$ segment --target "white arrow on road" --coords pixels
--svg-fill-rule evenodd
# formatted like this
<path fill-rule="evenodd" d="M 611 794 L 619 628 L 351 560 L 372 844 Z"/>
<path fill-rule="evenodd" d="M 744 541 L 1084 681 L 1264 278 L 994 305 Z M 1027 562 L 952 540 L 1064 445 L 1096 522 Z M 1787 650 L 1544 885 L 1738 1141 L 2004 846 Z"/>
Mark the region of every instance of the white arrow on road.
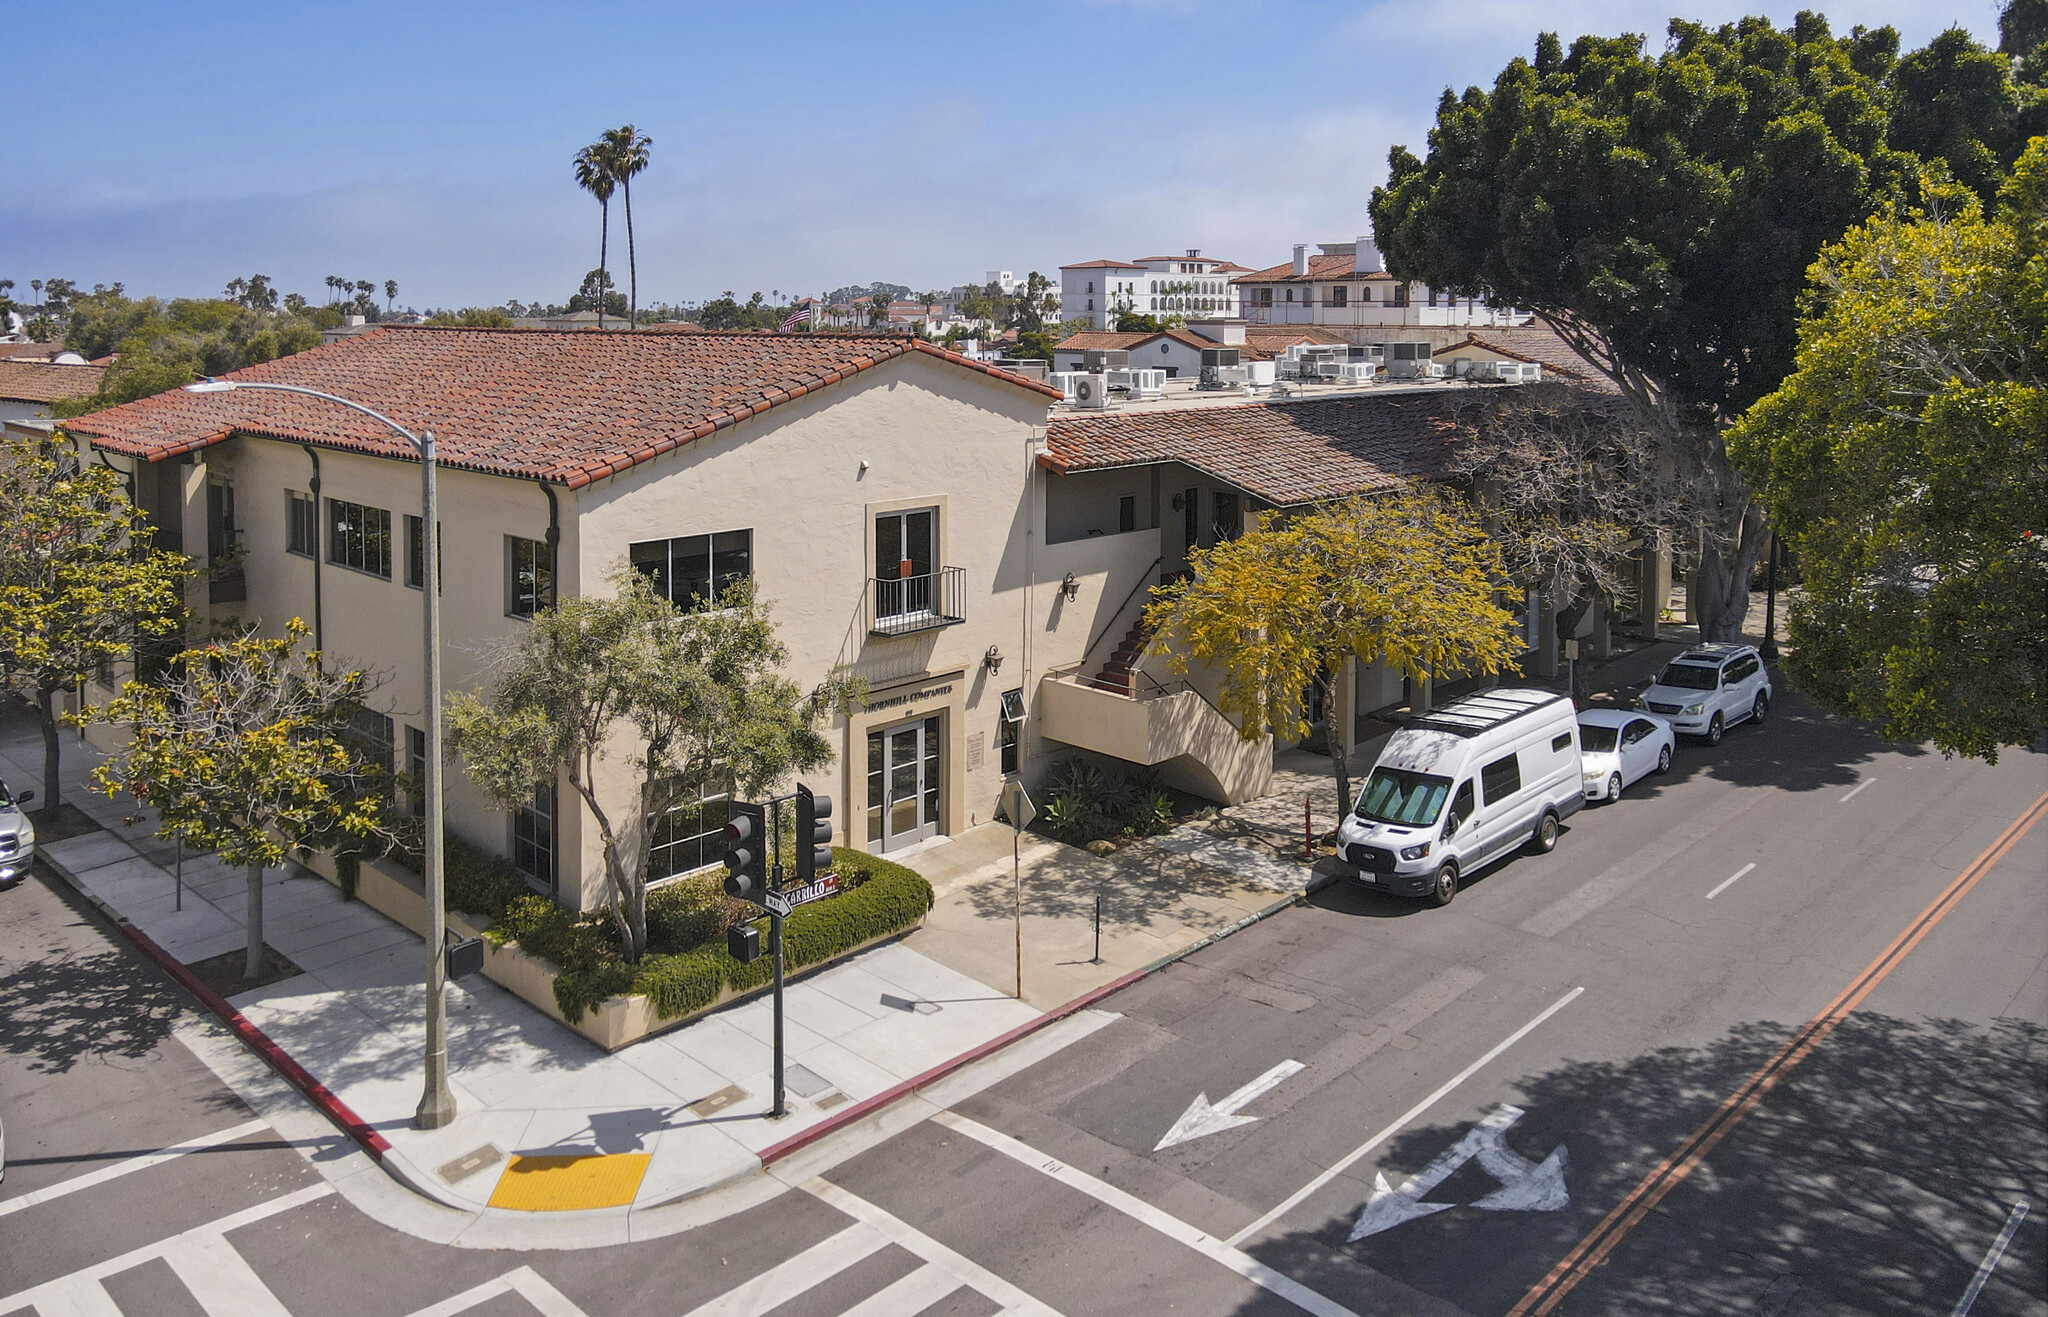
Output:
<path fill-rule="evenodd" d="M 1179 1144 L 1254 1122 L 1258 1118 L 1236 1114 L 1243 1108 L 1293 1075 L 1306 1068 L 1302 1063 L 1290 1059 L 1275 1066 L 1256 1079 L 1211 1105 L 1205 1092 L 1199 1093 L 1187 1109 L 1155 1147 L 1155 1152 Z"/>
<path fill-rule="evenodd" d="M 1348 1237 L 1352 1242 L 1457 1205 L 1420 1201 L 1468 1161 L 1477 1158 L 1484 1170 L 1502 1183 L 1500 1188 L 1470 1205 L 1492 1211 L 1557 1211 L 1569 1203 L 1564 1174 L 1569 1157 L 1561 1144 L 1540 1164 L 1529 1161 L 1506 1146 L 1505 1133 L 1525 1112 L 1519 1107 L 1502 1104 L 1396 1190 L 1382 1173 L 1376 1173 L 1375 1188 Z"/>

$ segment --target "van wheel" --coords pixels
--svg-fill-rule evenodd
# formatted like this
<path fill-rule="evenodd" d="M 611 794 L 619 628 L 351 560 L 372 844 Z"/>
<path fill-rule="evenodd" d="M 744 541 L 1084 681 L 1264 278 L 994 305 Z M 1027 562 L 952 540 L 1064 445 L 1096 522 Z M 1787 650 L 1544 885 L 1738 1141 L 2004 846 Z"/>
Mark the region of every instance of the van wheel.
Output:
<path fill-rule="evenodd" d="M 1655 772 L 1660 775 L 1668 773 L 1672 760 L 1672 750 L 1668 746 L 1661 749 L 1659 761 Z"/>
<path fill-rule="evenodd" d="M 1529 844 L 1530 853 L 1541 855 L 1550 853 L 1554 849 L 1558 839 L 1560 827 L 1558 816 L 1554 811 L 1546 810 L 1539 821 Z"/>
<path fill-rule="evenodd" d="M 1618 772 L 1611 776 L 1607 785 L 1607 802 L 1612 803 L 1619 800 L 1624 790 L 1623 780 Z"/>
<path fill-rule="evenodd" d="M 1449 905 L 1454 899 L 1458 889 L 1459 877 L 1457 866 L 1454 861 L 1446 861 L 1439 869 L 1431 888 L 1424 899 L 1430 906 L 1441 907 Z"/>
<path fill-rule="evenodd" d="M 1768 713 L 1770 701 L 1768 694 L 1760 692 L 1754 702 L 1751 715 L 1751 722 L 1758 724 L 1764 723 Z"/>
<path fill-rule="evenodd" d="M 1717 746 L 1723 739 L 1725 728 L 1723 715 L 1717 711 L 1712 718 L 1706 736 L 1707 743 L 1711 746 Z"/>

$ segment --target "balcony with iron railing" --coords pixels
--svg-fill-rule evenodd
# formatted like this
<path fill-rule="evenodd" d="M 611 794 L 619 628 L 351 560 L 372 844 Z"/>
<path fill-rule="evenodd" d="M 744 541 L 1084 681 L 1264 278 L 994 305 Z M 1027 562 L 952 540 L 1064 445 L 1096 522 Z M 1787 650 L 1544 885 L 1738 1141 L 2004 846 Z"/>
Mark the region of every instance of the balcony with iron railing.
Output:
<path fill-rule="evenodd" d="M 947 566 L 922 574 L 908 574 L 894 578 L 870 578 L 868 587 L 869 629 L 871 635 L 895 637 L 964 623 L 964 568 Z"/>

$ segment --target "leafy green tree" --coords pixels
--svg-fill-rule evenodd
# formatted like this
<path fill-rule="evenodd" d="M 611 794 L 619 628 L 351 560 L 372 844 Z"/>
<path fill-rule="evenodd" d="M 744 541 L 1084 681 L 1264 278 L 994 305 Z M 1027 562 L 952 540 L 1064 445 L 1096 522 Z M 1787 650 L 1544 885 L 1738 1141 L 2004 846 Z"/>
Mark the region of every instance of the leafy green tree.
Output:
<path fill-rule="evenodd" d="M 182 555 L 151 549 L 146 517 L 127 499 L 120 474 L 105 465 L 81 465 L 70 445 L 10 432 L 0 444 L 0 543 L 0 684 L 27 696 L 35 706 L 44 746 L 43 810 L 53 817 L 63 801 L 57 692 L 80 689 L 87 677 L 131 656 L 137 638 L 175 635 L 183 616 L 182 591 L 190 570 Z"/>
<path fill-rule="evenodd" d="M 632 179 L 648 167 L 652 142 L 650 137 L 637 131 L 633 125 L 627 124 L 601 135 L 608 168 L 622 192 L 629 245 L 629 323 L 637 326 L 637 258 L 635 249 L 630 187 Z"/>
<path fill-rule="evenodd" d="M 223 296 L 224 300 L 252 310 L 261 311 L 276 311 L 280 294 L 271 286 L 269 275 L 257 274 L 245 278 L 238 277 L 227 283 Z"/>
<path fill-rule="evenodd" d="M 1813 293 L 1801 329 L 1796 371 L 1735 426 L 1730 447 L 1790 539 L 1803 588 L 1791 598 L 1791 668 L 1803 689 L 1832 709 L 1874 722 L 1889 738 L 1932 741 L 1946 753 L 1995 758 L 2000 746 L 2036 744 L 2048 726 L 2048 446 L 2048 138 L 2036 138 L 2007 183 L 1999 213 L 1987 218 L 1973 193 L 1958 185 L 1932 187 L 1923 207 L 1871 219 L 1825 250 L 1812 269 Z"/>
<path fill-rule="evenodd" d="M 1197 660 L 1222 674 L 1217 705 L 1238 720 L 1241 737 L 1306 735 L 1305 692 L 1319 690 L 1326 709 L 1333 709 L 1347 659 L 1382 661 L 1416 679 L 1433 672 L 1499 673 L 1521 648 L 1516 619 L 1495 600 L 1503 574 L 1498 551 L 1466 507 L 1432 486 L 1412 486 L 1324 506 L 1288 519 L 1267 513 L 1252 531 L 1190 554 L 1191 575 L 1158 590 L 1144 617 L 1150 634 L 1172 640 L 1168 663 L 1183 674 Z M 1340 736 L 1328 738 L 1340 817 L 1352 804 L 1351 782 Z"/>
<path fill-rule="evenodd" d="M 581 148 L 572 161 L 576 184 L 599 201 L 601 209 L 600 287 L 608 290 L 611 283 L 608 273 L 608 214 L 609 200 L 616 186 L 616 178 L 612 168 L 610 149 L 602 140 Z M 598 310 L 600 329 L 607 310 L 606 298 L 600 296 L 594 308 Z"/>
<path fill-rule="evenodd" d="M 65 345 L 90 359 L 119 354 L 92 395 L 59 401 L 51 410 L 62 419 L 179 387 L 203 375 L 217 375 L 317 346 L 321 340 L 319 329 L 311 317 L 243 304 L 248 298 L 274 302 L 274 290 L 240 279 L 242 301 L 223 299 L 130 299 L 117 289 L 100 289 L 76 299 L 65 336 Z"/>
<path fill-rule="evenodd" d="M 1823 246 L 1917 182 L 1916 160 L 1893 137 L 1930 149 L 1961 150 L 1953 119 L 1922 105 L 1894 108 L 1902 97 L 1927 94 L 1923 81 L 1890 82 L 1898 38 L 1889 28 L 1834 37 L 1821 17 L 1805 12 L 1785 31 L 1758 17 L 1715 28 L 1674 20 L 1663 52 L 1647 57 L 1641 36 L 1580 37 L 1566 53 L 1553 33 L 1539 37 L 1533 62 L 1515 58 L 1487 92 L 1475 87 L 1440 101 L 1425 163 L 1400 146 L 1390 154 L 1390 178 L 1371 203 L 1376 233 L 1396 276 L 1536 311 L 1623 390 L 1657 431 L 1668 466 L 1693 486 L 1691 501 L 1713 512 L 1702 523 L 1702 554 L 1690 580 L 1695 615 L 1708 639 L 1735 636 L 1746 613 L 1749 573 L 1767 537 L 1764 519 L 1727 457 L 1722 430 L 1791 371 L 1803 274 Z M 1961 59 L 1953 44 L 1904 62 L 1916 69 Z M 1995 155 L 2003 149 L 1994 133 L 1980 140 Z"/>
<path fill-rule="evenodd" d="M 508 809 L 531 800 L 534 784 L 566 777 L 600 832 L 609 910 L 630 958 L 637 961 L 646 951 L 646 888 L 652 820 L 698 783 L 729 779 L 742 796 L 754 795 L 796 773 L 821 768 L 834 757 L 823 723 L 862 689 L 857 680 L 837 673 L 808 695 L 778 671 L 789 657 L 750 581 L 728 588 L 713 610 L 685 613 L 655 592 L 646 577 L 622 565 L 613 578 L 615 597 L 572 597 L 535 616 L 514 649 L 503 656 L 487 702 L 465 693 L 450 695 L 447 714 L 451 742 L 472 781 Z M 599 779 L 599 763 L 615 754 L 627 762 L 634 788 L 624 799 L 606 796 Z"/>
<path fill-rule="evenodd" d="M 453 326 L 473 328 L 513 328 L 513 318 L 505 309 L 496 307 L 471 307 L 456 311 L 440 311 L 427 316 L 426 324 L 436 326 Z"/>
<path fill-rule="evenodd" d="M 867 299 L 867 323 L 872 328 L 884 325 L 888 322 L 891 298 L 886 292 L 877 291 Z"/>
<path fill-rule="evenodd" d="M 626 317 L 629 309 L 626 296 L 616 291 L 608 272 L 601 267 L 587 273 L 578 292 L 569 299 L 566 309 L 570 313 L 586 310 L 598 310 L 601 316 Z"/>
<path fill-rule="evenodd" d="M 362 851 L 396 840 L 384 810 L 390 767 L 369 762 L 349 732 L 349 714 L 370 690 L 365 673 L 323 668 L 319 652 L 298 648 L 309 628 L 295 617 L 281 639 L 246 636 L 185 651 L 174 658 L 166 684 L 131 683 L 97 715 L 131 726 L 130 744 L 95 770 L 94 783 L 110 797 L 124 792 L 159 812 L 158 834 L 245 868 L 247 897 L 245 981 L 260 978 L 263 964 L 263 872 L 282 863 L 293 848 L 345 835 Z"/>

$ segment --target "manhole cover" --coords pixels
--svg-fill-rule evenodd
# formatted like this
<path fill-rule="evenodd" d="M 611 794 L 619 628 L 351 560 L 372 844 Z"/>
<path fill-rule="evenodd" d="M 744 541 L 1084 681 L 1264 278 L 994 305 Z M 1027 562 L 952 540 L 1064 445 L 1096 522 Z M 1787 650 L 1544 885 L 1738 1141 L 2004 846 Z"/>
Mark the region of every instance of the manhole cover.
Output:
<path fill-rule="evenodd" d="M 729 1085 L 724 1088 L 687 1106 L 688 1110 L 700 1118 L 707 1118 L 749 1097 L 746 1091 L 736 1086 Z"/>
<path fill-rule="evenodd" d="M 437 1173 L 447 1182 L 453 1184 L 503 1160 L 504 1154 L 493 1145 L 487 1144 L 439 1167 Z"/>
<path fill-rule="evenodd" d="M 809 1099 L 832 1088 L 832 1084 L 804 1065 L 799 1063 L 788 1065 L 785 1072 L 785 1086 L 802 1098 Z"/>

